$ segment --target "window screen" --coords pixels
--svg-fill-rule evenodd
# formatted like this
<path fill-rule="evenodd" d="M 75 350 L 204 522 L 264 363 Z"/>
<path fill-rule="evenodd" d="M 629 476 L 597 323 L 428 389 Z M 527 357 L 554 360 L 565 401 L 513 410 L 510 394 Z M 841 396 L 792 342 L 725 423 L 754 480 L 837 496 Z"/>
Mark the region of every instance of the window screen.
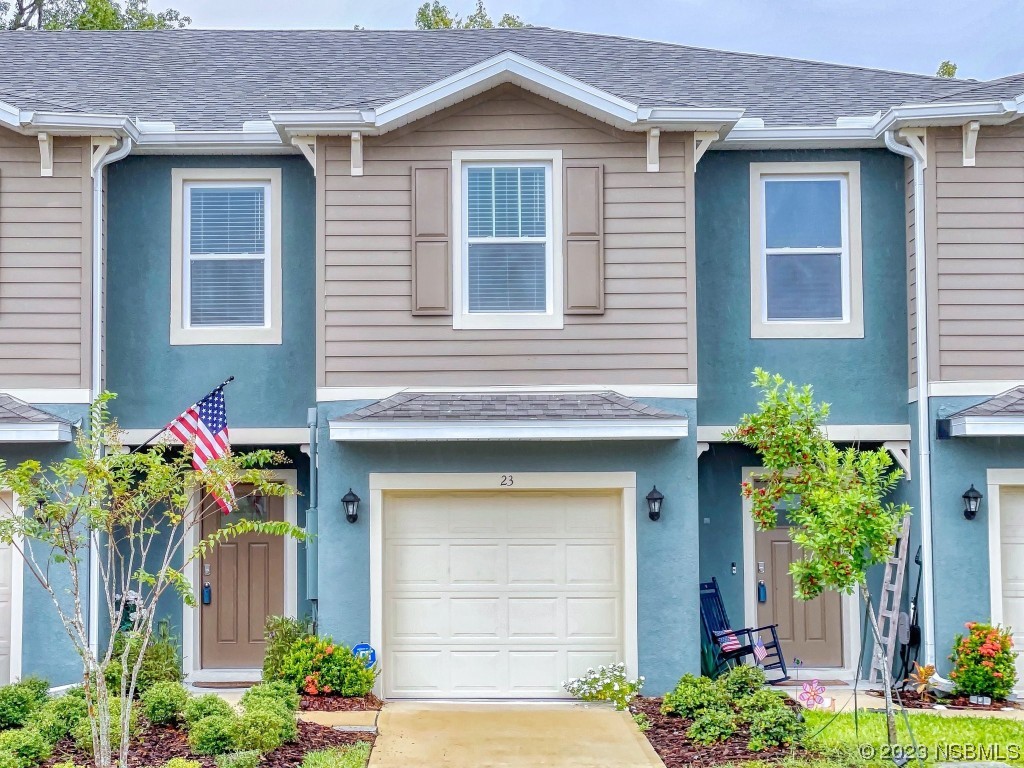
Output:
<path fill-rule="evenodd" d="M 189 324 L 194 327 L 225 326 L 264 326 L 266 318 L 267 218 L 267 185 L 230 186 L 193 184 L 187 187 L 189 220 L 187 225 Z"/>
<path fill-rule="evenodd" d="M 846 185 L 842 177 L 765 179 L 763 184 L 764 196 L 763 226 L 765 311 L 767 321 L 842 321 L 845 317 L 845 296 L 848 280 L 848 235 L 844 225 Z"/>
<path fill-rule="evenodd" d="M 467 305 L 470 313 L 542 313 L 547 311 L 550 243 L 547 235 L 548 185 L 546 166 L 504 166 L 468 166 L 466 179 Z"/>

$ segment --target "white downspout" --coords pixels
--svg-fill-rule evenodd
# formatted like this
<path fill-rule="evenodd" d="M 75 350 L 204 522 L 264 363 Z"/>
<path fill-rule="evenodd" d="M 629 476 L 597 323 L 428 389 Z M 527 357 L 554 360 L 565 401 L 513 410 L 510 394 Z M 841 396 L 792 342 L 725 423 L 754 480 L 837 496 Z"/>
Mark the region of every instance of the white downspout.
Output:
<path fill-rule="evenodd" d="M 898 141 L 893 129 L 885 132 L 885 145 L 894 153 L 911 158 L 913 163 L 914 187 L 916 343 L 917 351 L 917 427 L 919 447 L 918 456 L 919 461 L 918 474 L 920 489 L 919 514 L 921 522 L 922 556 L 922 597 L 927 616 L 923 628 L 923 637 L 926 665 L 935 663 L 935 615 L 933 573 L 930 441 L 930 423 L 928 381 L 929 361 L 926 282 L 927 277 L 924 174 L 926 159 L 909 146 Z"/>
<path fill-rule="evenodd" d="M 92 283 L 90 399 L 94 400 L 102 390 L 103 384 L 102 369 L 103 313 L 104 267 L 103 259 L 104 233 L 103 221 L 104 203 L 103 171 L 106 166 L 127 156 L 133 147 L 132 138 L 125 137 L 120 147 L 107 153 L 92 170 Z M 99 561 L 94 555 L 100 550 L 97 538 L 94 534 L 90 546 L 89 611 L 89 644 L 95 654 L 98 645 L 98 613 L 100 605 L 99 586 Z"/>

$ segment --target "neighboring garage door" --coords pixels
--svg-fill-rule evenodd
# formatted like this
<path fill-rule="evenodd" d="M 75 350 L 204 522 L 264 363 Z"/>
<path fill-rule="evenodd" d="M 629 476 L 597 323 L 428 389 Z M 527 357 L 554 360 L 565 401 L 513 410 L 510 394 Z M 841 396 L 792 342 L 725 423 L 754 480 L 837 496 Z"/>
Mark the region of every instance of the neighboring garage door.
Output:
<path fill-rule="evenodd" d="M 1024 689 L 1024 487 L 1004 487 L 1000 491 L 1000 534 L 1002 594 L 1002 624 L 1013 629 L 1014 650 L 1017 655 L 1018 689 Z"/>
<path fill-rule="evenodd" d="M 0 544 L 0 685 L 11 682 L 13 600 L 15 599 L 12 581 L 14 564 L 22 568 L 22 563 L 11 545 Z M 9 492 L 2 492 L 0 496 L 0 514 L 10 514 L 13 508 L 13 498 Z"/>
<path fill-rule="evenodd" d="M 592 667 L 623 660 L 623 543 L 621 493 L 513 492 L 496 493 L 386 494 L 384 503 L 383 688 L 387 697 L 498 698 L 563 697 L 561 682 Z"/>

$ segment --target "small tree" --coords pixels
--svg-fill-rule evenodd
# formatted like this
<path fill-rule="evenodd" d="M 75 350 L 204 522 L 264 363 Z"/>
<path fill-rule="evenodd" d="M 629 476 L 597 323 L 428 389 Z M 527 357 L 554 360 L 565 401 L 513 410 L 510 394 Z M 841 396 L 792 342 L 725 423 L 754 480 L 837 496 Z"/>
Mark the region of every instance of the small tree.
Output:
<path fill-rule="evenodd" d="M 887 561 L 905 516 L 911 511 L 908 505 L 885 501 L 903 475 L 886 450 L 840 449 L 827 438 L 822 426 L 829 413 L 829 404 L 815 403 L 811 386 L 799 387 L 759 368 L 754 371 L 754 386 L 762 393 L 757 413 L 743 415 L 736 428 L 727 432 L 724 439 L 741 443 L 759 453 L 764 469 L 754 482 L 742 482 L 741 494 L 752 502 L 752 515 L 761 531 L 774 528 L 777 523 L 779 506 L 785 504 L 790 536 L 803 555 L 789 566 L 797 599 L 810 600 L 829 590 L 849 594 L 859 590 L 866 601 L 878 652 L 880 632 L 867 582 L 867 571 L 873 566 Z M 886 699 L 890 742 L 895 742 L 895 720 L 891 699 L 891 684 L 888 660 L 882 653 L 882 673 Z"/>
<path fill-rule="evenodd" d="M 438 29 L 467 29 L 494 28 L 495 24 L 486 9 L 483 0 L 476 0 L 475 10 L 464 20 L 452 11 L 438 0 L 422 4 L 417 10 L 415 17 L 416 28 L 423 30 Z M 497 23 L 498 28 L 520 28 L 525 26 L 524 22 L 518 17 L 512 14 L 505 13 Z"/>
<path fill-rule="evenodd" d="M 956 77 L 958 66 L 953 62 L 949 60 L 944 60 L 939 64 L 936 72 L 936 76 L 943 78 L 951 79 Z"/>
<path fill-rule="evenodd" d="M 0 522 L 0 540 L 18 550 L 35 580 L 50 597 L 62 625 L 82 663 L 95 766 L 108 768 L 112 761 L 111 695 L 120 699 L 120 741 L 117 747 L 119 765 L 127 765 L 131 706 L 144 656 L 153 632 L 157 605 L 162 595 L 172 589 L 188 606 L 195 606 L 193 590 L 184 572 L 191 562 L 208 555 L 218 543 L 250 532 L 304 537 L 303 531 L 286 522 L 243 519 L 225 524 L 190 548 L 186 543 L 192 530 L 200 531 L 204 516 L 220 513 L 212 503 L 204 510 L 192 510 L 193 495 L 207 491 L 229 499 L 231 486 L 252 485 L 254 494 L 281 496 L 291 492 L 286 485 L 272 482 L 263 467 L 286 460 L 283 455 L 264 450 L 212 460 L 201 475 L 192 469 L 193 444 L 178 452 L 163 443 L 138 452 L 123 451 L 116 423 L 108 416 L 107 403 L 114 395 L 104 394 L 92 405 L 88 430 L 79 430 L 75 440 L 76 454 L 45 467 L 33 459 L 10 469 L 0 461 L 0 485 L 13 491 L 28 515 L 6 514 Z M 107 639 L 94 649 L 89 642 L 87 586 L 90 556 L 97 559 L 100 595 L 107 618 Z M 104 672 L 111 663 L 120 666 L 120 689 L 109 692 Z M 119 630 L 129 635 L 122 651 L 115 656 L 115 641 Z"/>

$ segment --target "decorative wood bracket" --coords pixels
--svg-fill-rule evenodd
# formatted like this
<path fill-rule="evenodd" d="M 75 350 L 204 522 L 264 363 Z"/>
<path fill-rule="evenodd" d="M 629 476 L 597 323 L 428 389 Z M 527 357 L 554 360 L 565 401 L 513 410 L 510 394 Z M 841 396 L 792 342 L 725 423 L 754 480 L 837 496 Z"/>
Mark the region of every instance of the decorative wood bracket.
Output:
<path fill-rule="evenodd" d="M 40 153 L 40 176 L 45 177 L 53 177 L 53 136 L 46 133 L 39 133 L 37 137 L 38 138 Z"/>
<path fill-rule="evenodd" d="M 697 456 L 700 457 L 704 453 L 709 450 L 710 446 L 710 442 L 697 442 Z"/>
<path fill-rule="evenodd" d="M 900 440 L 896 441 L 887 441 L 883 443 L 883 447 L 890 453 L 895 461 L 903 470 L 906 478 L 909 480 L 911 476 L 910 441 L 906 440 Z"/>
<path fill-rule="evenodd" d="M 927 130 L 922 128 L 904 128 L 899 131 L 899 136 L 905 139 L 908 145 L 914 152 L 921 164 L 922 168 L 927 168 Z"/>
<path fill-rule="evenodd" d="M 351 176 L 363 176 L 363 138 L 361 134 L 354 131 L 351 135 L 351 148 L 350 152 L 351 162 Z"/>
<path fill-rule="evenodd" d="M 697 165 L 704 155 L 712 143 L 720 138 L 720 134 L 716 132 L 703 132 L 694 132 L 694 170 L 696 170 Z"/>
<path fill-rule="evenodd" d="M 660 129 L 656 128 L 650 128 L 647 133 L 647 172 L 658 172 L 660 168 Z"/>
<path fill-rule="evenodd" d="M 976 163 L 976 146 L 980 128 L 980 121 L 971 121 L 962 126 L 963 146 L 963 152 L 962 165 L 965 167 L 974 167 Z"/>
<path fill-rule="evenodd" d="M 313 169 L 314 177 L 316 174 L 316 136 L 305 136 L 303 137 L 295 137 L 291 139 L 291 144 L 300 150 Z"/>
<path fill-rule="evenodd" d="M 91 158 L 91 176 L 95 178 L 96 173 L 105 157 L 117 144 L 117 140 L 110 137 L 92 137 L 91 142 L 92 151 Z"/>

